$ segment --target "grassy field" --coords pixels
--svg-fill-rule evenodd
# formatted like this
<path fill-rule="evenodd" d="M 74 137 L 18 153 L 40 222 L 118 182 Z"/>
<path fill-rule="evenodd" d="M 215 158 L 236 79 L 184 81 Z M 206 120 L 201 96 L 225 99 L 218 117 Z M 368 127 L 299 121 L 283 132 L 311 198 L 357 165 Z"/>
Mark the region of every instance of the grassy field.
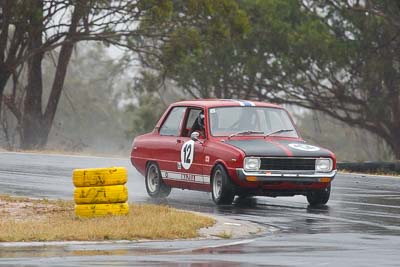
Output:
<path fill-rule="evenodd" d="M 164 206 L 144 204 L 140 205 L 130 203 L 130 210 L 129 215 L 123 216 L 92 218 L 76 218 L 74 211 L 74 203 L 70 201 L 36 200 L 6 196 L 0 196 L 0 242 L 31 241 L 70 241 L 74 240 L 83 241 L 124 240 L 155 239 L 181 239 L 198 237 L 198 229 L 211 226 L 215 223 L 214 219 Z"/>

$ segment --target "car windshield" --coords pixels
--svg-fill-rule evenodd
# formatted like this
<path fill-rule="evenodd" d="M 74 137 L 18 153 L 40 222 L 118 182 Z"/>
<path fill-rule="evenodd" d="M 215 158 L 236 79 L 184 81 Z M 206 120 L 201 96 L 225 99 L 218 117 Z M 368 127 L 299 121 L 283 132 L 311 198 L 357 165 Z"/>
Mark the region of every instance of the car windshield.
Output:
<path fill-rule="evenodd" d="M 209 109 L 209 121 L 211 133 L 214 136 L 229 136 L 231 137 L 241 135 L 253 135 L 276 136 L 298 137 L 298 135 L 293 124 L 286 111 L 278 108 L 262 107 L 253 107 L 227 107 L 213 108 Z"/>

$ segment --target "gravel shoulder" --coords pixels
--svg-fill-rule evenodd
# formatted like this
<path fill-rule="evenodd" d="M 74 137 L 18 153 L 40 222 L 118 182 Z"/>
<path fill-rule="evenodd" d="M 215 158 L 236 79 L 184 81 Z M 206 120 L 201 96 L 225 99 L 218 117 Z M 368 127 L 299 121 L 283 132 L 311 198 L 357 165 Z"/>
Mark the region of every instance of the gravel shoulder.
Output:
<path fill-rule="evenodd" d="M 242 239 L 260 236 L 269 232 L 271 233 L 277 230 L 271 227 L 269 228 L 263 226 L 256 223 L 251 222 L 242 220 L 238 220 L 207 214 L 201 214 L 205 216 L 210 216 L 216 220 L 216 224 L 210 227 L 200 229 L 199 233 L 201 238 L 210 239 Z"/>

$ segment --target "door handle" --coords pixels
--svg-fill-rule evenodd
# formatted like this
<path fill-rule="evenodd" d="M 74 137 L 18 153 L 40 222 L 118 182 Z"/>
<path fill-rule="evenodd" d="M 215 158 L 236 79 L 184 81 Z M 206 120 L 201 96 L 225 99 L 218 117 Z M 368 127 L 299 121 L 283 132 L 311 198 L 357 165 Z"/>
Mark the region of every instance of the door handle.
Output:
<path fill-rule="evenodd" d="M 182 140 L 178 139 L 177 139 L 176 143 L 178 144 L 184 142 Z"/>

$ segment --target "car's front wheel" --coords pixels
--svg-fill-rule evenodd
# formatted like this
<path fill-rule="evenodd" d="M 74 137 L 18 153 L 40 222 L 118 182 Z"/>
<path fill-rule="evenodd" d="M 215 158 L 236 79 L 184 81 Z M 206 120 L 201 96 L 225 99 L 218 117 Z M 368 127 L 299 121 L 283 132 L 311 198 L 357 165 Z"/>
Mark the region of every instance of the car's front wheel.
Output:
<path fill-rule="evenodd" d="M 235 194 L 234 186 L 231 181 L 228 174 L 223 166 L 219 165 L 217 165 L 214 170 L 212 174 L 212 196 L 213 200 L 217 205 L 232 204 Z"/>
<path fill-rule="evenodd" d="M 157 164 L 153 162 L 148 165 L 146 172 L 145 180 L 146 188 L 148 195 L 153 198 L 163 198 L 167 197 L 170 193 L 171 191 L 171 187 L 165 184 L 162 178 L 160 170 Z"/>
<path fill-rule="evenodd" d="M 316 206 L 325 205 L 328 201 L 330 197 L 331 187 L 331 185 L 329 185 L 329 186 L 321 190 L 315 191 L 308 193 L 307 198 L 308 201 L 311 206 Z"/>

